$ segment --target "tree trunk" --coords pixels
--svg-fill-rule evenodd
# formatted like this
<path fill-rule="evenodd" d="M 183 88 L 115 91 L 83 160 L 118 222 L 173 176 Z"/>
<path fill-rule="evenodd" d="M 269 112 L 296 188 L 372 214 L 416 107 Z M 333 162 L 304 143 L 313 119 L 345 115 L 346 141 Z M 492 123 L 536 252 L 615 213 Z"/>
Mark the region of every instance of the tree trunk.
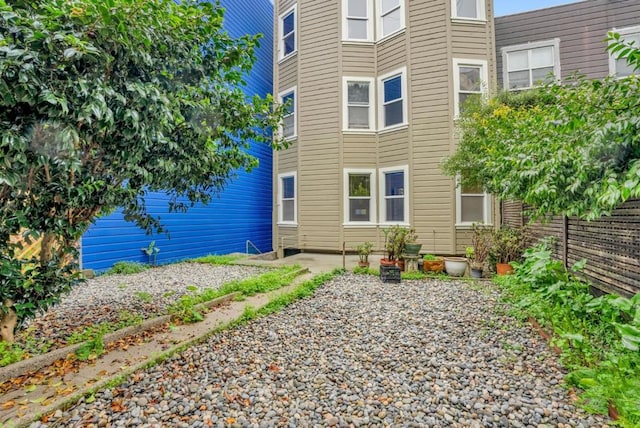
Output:
<path fill-rule="evenodd" d="M 14 302 L 8 299 L 4 301 L 4 306 L 3 310 L 0 310 L 0 341 L 5 341 L 10 343 L 14 342 L 14 331 L 17 325 L 18 318 L 14 308 L 13 307 Z"/>

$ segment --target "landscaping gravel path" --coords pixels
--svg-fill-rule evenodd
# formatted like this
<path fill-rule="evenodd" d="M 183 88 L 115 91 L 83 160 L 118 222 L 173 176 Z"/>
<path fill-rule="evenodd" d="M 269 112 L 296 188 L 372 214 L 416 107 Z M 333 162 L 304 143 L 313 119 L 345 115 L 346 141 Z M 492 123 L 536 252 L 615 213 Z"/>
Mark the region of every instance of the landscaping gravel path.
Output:
<path fill-rule="evenodd" d="M 50 419 L 50 426 L 145 426 L 160 427 L 239 426 L 265 427 L 280 426 L 425 426 L 492 427 L 552 426 L 591 427 L 604 426 L 604 418 L 586 415 L 571 404 L 567 392 L 561 385 L 564 375 L 557 365 L 557 359 L 535 332 L 502 314 L 498 293 L 488 286 L 435 280 L 405 281 L 401 284 L 382 284 L 376 277 L 347 275 L 338 278 L 319 289 L 314 297 L 302 300 L 280 312 L 217 335 L 200 345 L 191 348 L 157 366 L 135 374 L 128 382 L 115 388 L 98 392 L 90 403 L 82 402 Z"/>
<path fill-rule="evenodd" d="M 224 284 L 233 280 L 242 280 L 265 272 L 265 268 L 250 266 L 228 265 L 214 265 L 198 263 L 181 263 L 162 266 L 135 274 L 123 275 L 102 275 L 79 284 L 57 305 L 46 313 L 30 322 L 29 336 L 37 338 L 42 337 L 55 342 L 76 329 L 105 322 L 118 322 L 122 312 L 145 319 L 164 314 L 167 306 L 181 296 L 190 292 L 187 287 L 194 286 L 199 290 L 210 288 L 217 289 Z"/>

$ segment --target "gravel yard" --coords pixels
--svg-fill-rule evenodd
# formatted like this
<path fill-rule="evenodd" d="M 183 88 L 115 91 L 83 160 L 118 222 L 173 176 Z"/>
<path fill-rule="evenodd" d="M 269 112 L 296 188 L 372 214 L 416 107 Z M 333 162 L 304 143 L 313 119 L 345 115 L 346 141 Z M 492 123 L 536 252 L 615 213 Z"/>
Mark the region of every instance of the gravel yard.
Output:
<path fill-rule="evenodd" d="M 133 315 L 138 315 L 145 319 L 164 314 L 165 308 L 177 298 L 189 292 L 187 287 L 194 286 L 200 290 L 208 288 L 217 289 L 225 283 L 234 280 L 242 280 L 265 272 L 264 268 L 248 266 L 222 265 L 215 265 L 196 263 L 179 263 L 146 270 L 140 273 L 127 275 L 103 275 L 79 284 L 57 305 L 46 313 L 30 322 L 29 336 L 55 341 L 61 339 L 75 329 L 104 322 L 117 322 L 123 312 Z"/>
<path fill-rule="evenodd" d="M 50 426 L 137 426 L 168 427 L 231 426 L 271 427 L 276 426 L 424 426 L 495 427 L 552 426 L 591 427 L 605 426 L 604 418 L 588 415 L 574 407 L 562 385 L 564 374 L 544 342 L 535 332 L 502 314 L 498 293 L 494 290 L 462 282 L 446 282 L 435 280 L 405 281 L 401 284 L 383 284 L 375 277 L 348 274 L 337 278 L 319 289 L 314 297 L 299 301 L 281 312 L 222 333 L 154 367 L 135 374 L 128 382 L 115 388 L 97 392 L 90 403 L 83 402 L 49 419 Z M 38 422 L 31 427 L 46 426 Z"/>

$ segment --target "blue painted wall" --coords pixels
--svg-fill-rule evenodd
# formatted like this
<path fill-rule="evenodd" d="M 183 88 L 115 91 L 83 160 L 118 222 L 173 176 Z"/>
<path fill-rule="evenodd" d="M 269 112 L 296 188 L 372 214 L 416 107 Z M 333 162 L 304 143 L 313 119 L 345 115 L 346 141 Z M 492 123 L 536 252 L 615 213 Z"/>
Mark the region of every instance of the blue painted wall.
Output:
<path fill-rule="evenodd" d="M 125 260 L 147 263 L 147 257 L 141 250 L 154 240 L 159 250 L 157 263 L 165 263 L 210 254 L 226 254 L 232 252 L 245 252 L 246 240 L 250 240 L 263 252 L 272 250 L 272 152 L 270 146 L 263 144 L 253 144 L 248 153 L 258 158 L 261 165 L 250 173 L 238 172 L 238 177 L 231 182 L 219 196 L 214 198 L 207 206 L 197 205 L 185 213 L 169 213 L 166 195 L 152 192 L 146 199 L 148 211 L 160 217 L 170 234 L 147 235 L 134 224 L 125 222 L 120 211 L 99 219 L 90 228 L 82 238 L 82 258 L 83 268 L 101 271 L 108 269 L 116 262 Z M 253 70 L 246 80 L 246 91 L 248 95 L 258 94 L 262 96 L 272 91 L 272 62 L 273 6 L 270 0 L 221 0 L 221 4 L 226 9 L 224 27 L 231 36 L 236 37 L 245 34 L 263 34 L 257 54 L 258 58 Z"/>

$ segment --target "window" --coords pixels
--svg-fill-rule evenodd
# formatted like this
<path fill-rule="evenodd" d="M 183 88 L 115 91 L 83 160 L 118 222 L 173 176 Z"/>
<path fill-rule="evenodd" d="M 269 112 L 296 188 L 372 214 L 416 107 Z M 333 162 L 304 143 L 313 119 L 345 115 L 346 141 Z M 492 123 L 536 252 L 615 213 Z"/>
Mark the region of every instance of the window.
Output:
<path fill-rule="evenodd" d="M 374 170 L 368 169 L 344 169 L 344 175 L 345 197 L 345 224 L 364 224 L 369 225 L 376 223 L 375 200 Z"/>
<path fill-rule="evenodd" d="M 278 94 L 282 104 L 287 104 L 286 110 L 283 116 L 283 119 L 281 127 L 281 135 L 286 139 L 291 139 L 296 137 L 296 99 L 295 95 L 296 91 L 296 86 Z"/>
<path fill-rule="evenodd" d="M 379 78 L 380 103 L 381 103 L 379 114 L 380 116 L 380 127 L 383 129 L 407 124 L 407 107 L 406 96 L 407 92 L 406 83 L 406 67 L 392 72 Z"/>
<path fill-rule="evenodd" d="M 278 192 L 279 197 L 278 216 L 278 224 L 286 224 L 293 225 L 297 224 L 297 210 L 296 187 L 296 172 L 290 172 L 292 173 L 278 174 L 278 181 L 279 185 Z"/>
<path fill-rule="evenodd" d="M 453 17 L 458 19 L 475 20 L 485 20 L 485 4 L 484 0 L 452 0 L 452 9 Z"/>
<path fill-rule="evenodd" d="M 372 105 L 374 82 L 372 78 L 355 78 L 345 77 L 343 80 L 343 97 L 344 101 L 343 112 L 343 118 L 344 122 L 343 126 L 345 130 L 366 131 L 374 129 L 374 109 Z"/>
<path fill-rule="evenodd" d="M 381 220 L 384 223 L 392 223 L 394 224 L 407 223 L 408 205 L 408 166 L 385 168 L 380 168 Z"/>
<path fill-rule="evenodd" d="M 636 73 L 632 66 L 628 65 L 626 58 L 617 59 L 615 56 L 610 54 L 609 65 L 610 74 L 619 77 L 625 77 Z M 640 26 L 631 27 L 620 29 L 615 29 L 611 31 L 619 33 L 623 42 L 634 42 L 634 47 L 640 47 Z"/>
<path fill-rule="evenodd" d="M 279 58 L 283 59 L 296 52 L 296 7 L 295 5 L 287 11 L 282 15 L 281 15 L 279 20 L 280 26 L 279 49 Z"/>
<path fill-rule="evenodd" d="M 343 13 L 344 17 L 343 36 L 343 40 L 360 41 L 372 41 L 373 35 L 373 23 L 371 17 L 373 9 L 372 4 L 372 0 L 343 0 Z"/>
<path fill-rule="evenodd" d="M 378 38 L 381 39 L 402 30 L 405 26 L 404 9 L 404 0 L 378 0 L 378 13 L 379 17 L 378 22 Z"/>
<path fill-rule="evenodd" d="M 458 117 L 465 101 L 470 97 L 475 96 L 480 96 L 486 93 L 487 73 L 487 62 L 483 60 L 464 60 L 454 59 L 454 116 Z"/>
<path fill-rule="evenodd" d="M 474 223 L 492 224 L 491 213 L 491 198 L 479 186 L 457 186 L 456 192 L 457 196 L 457 225 L 470 225 Z"/>
<path fill-rule="evenodd" d="M 552 40 L 507 47 L 502 49 L 504 87 L 510 90 L 518 90 L 531 88 L 540 82 L 546 79 L 551 72 L 559 79 L 560 73 L 559 48 L 559 39 Z"/>

